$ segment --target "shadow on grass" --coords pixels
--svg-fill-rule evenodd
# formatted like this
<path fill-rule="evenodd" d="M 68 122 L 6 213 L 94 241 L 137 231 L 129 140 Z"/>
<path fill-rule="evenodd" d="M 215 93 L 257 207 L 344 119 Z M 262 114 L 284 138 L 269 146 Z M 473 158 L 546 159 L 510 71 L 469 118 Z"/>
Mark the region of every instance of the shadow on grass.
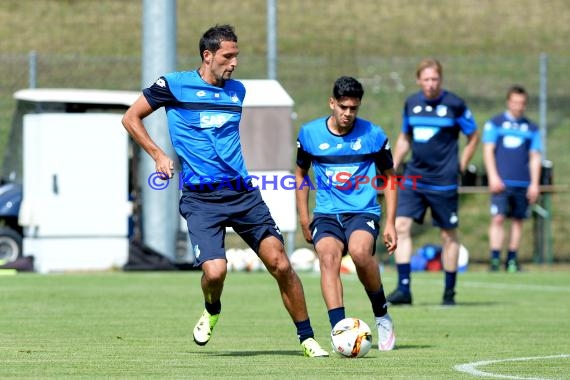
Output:
<path fill-rule="evenodd" d="M 394 351 L 412 349 L 424 349 L 430 348 L 434 347 L 431 345 L 426 345 L 410 344 L 397 344 L 395 348 L 394 347 Z"/>
<path fill-rule="evenodd" d="M 210 355 L 215 356 L 234 356 L 238 357 L 257 356 L 269 355 L 274 356 L 302 356 L 302 352 L 299 350 L 268 350 L 264 351 L 224 351 L 220 352 L 210 353 Z"/>

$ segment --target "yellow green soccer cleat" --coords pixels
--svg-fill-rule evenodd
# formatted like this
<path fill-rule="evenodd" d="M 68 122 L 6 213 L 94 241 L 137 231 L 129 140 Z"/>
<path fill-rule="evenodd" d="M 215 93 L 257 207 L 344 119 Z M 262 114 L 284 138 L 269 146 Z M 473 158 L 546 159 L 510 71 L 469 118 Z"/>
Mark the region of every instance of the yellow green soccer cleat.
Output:
<path fill-rule="evenodd" d="M 323 349 L 322 348 L 317 341 L 313 338 L 308 338 L 301 343 L 301 348 L 302 346 L 304 356 L 307 357 L 328 357 L 329 353 Z"/>
<path fill-rule="evenodd" d="M 193 338 L 195 343 L 202 346 L 207 344 L 211 337 L 213 329 L 217 322 L 220 314 L 210 315 L 205 309 L 202 315 L 195 326 L 193 332 Z"/>

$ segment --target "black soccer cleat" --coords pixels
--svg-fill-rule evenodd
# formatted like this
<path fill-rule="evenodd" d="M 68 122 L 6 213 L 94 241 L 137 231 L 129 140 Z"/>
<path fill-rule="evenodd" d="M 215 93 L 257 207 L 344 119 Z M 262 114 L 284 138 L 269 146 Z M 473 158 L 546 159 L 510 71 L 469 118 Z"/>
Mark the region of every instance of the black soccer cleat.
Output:
<path fill-rule="evenodd" d="M 443 296 L 442 305 L 447 306 L 454 306 L 456 305 L 455 300 L 455 291 L 452 289 L 447 289 L 446 291 L 445 289 Z"/>
<path fill-rule="evenodd" d="M 412 303 L 412 297 L 411 292 L 404 292 L 397 288 L 386 298 L 387 302 L 391 305 L 411 305 Z"/>

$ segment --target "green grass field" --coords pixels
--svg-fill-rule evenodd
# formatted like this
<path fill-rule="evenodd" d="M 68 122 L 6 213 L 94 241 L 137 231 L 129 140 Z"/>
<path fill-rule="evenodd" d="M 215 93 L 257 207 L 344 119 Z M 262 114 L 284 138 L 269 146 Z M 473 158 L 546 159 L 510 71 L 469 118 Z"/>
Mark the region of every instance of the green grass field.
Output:
<path fill-rule="evenodd" d="M 570 281 L 566 272 L 539 268 L 513 275 L 472 271 L 459 275 L 457 307 L 445 308 L 439 305 L 443 281 L 440 273 L 418 273 L 413 278 L 414 306 L 390 308 L 397 332 L 397 349 L 391 352 L 372 351 L 363 359 L 345 359 L 334 355 L 328 358 L 312 359 L 302 357 L 293 326 L 281 303 L 275 283 L 267 273 L 229 273 L 223 299 L 223 312 L 212 339 L 208 346 L 198 347 L 192 341 L 192 328 L 203 308 L 199 282 L 199 272 L 123 273 L 0 276 L 0 343 L 0 378 L 32 378 L 51 379 L 74 378 L 184 378 L 197 379 L 230 378 L 301 379 L 373 378 L 438 379 L 475 379 L 479 370 L 503 378 L 570 379 L 570 302 Z M 329 327 L 317 274 L 301 273 L 317 340 L 327 343 Z M 372 325 L 371 311 L 360 284 L 354 275 L 343 275 L 347 315 L 360 317 Z M 385 285 L 390 291 L 395 282 L 395 274 L 388 269 L 384 274 Z M 464 365 L 469 373 L 461 372 L 455 366 Z M 482 361 L 491 361 L 485 365 L 472 364 Z"/>

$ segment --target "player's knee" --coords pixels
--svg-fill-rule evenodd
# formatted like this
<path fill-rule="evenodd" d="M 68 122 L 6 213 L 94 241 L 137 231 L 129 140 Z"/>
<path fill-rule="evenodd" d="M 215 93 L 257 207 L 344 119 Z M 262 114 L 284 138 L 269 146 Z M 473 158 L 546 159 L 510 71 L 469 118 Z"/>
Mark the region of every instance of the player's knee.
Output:
<path fill-rule="evenodd" d="M 227 272 L 227 265 L 225 264 L 225 260 L 220 260 L 220 262 L 205 262 L 202 268 L 204 277 L 207 282 L 211 284 L 222 284 L 225 280 Z"/>

